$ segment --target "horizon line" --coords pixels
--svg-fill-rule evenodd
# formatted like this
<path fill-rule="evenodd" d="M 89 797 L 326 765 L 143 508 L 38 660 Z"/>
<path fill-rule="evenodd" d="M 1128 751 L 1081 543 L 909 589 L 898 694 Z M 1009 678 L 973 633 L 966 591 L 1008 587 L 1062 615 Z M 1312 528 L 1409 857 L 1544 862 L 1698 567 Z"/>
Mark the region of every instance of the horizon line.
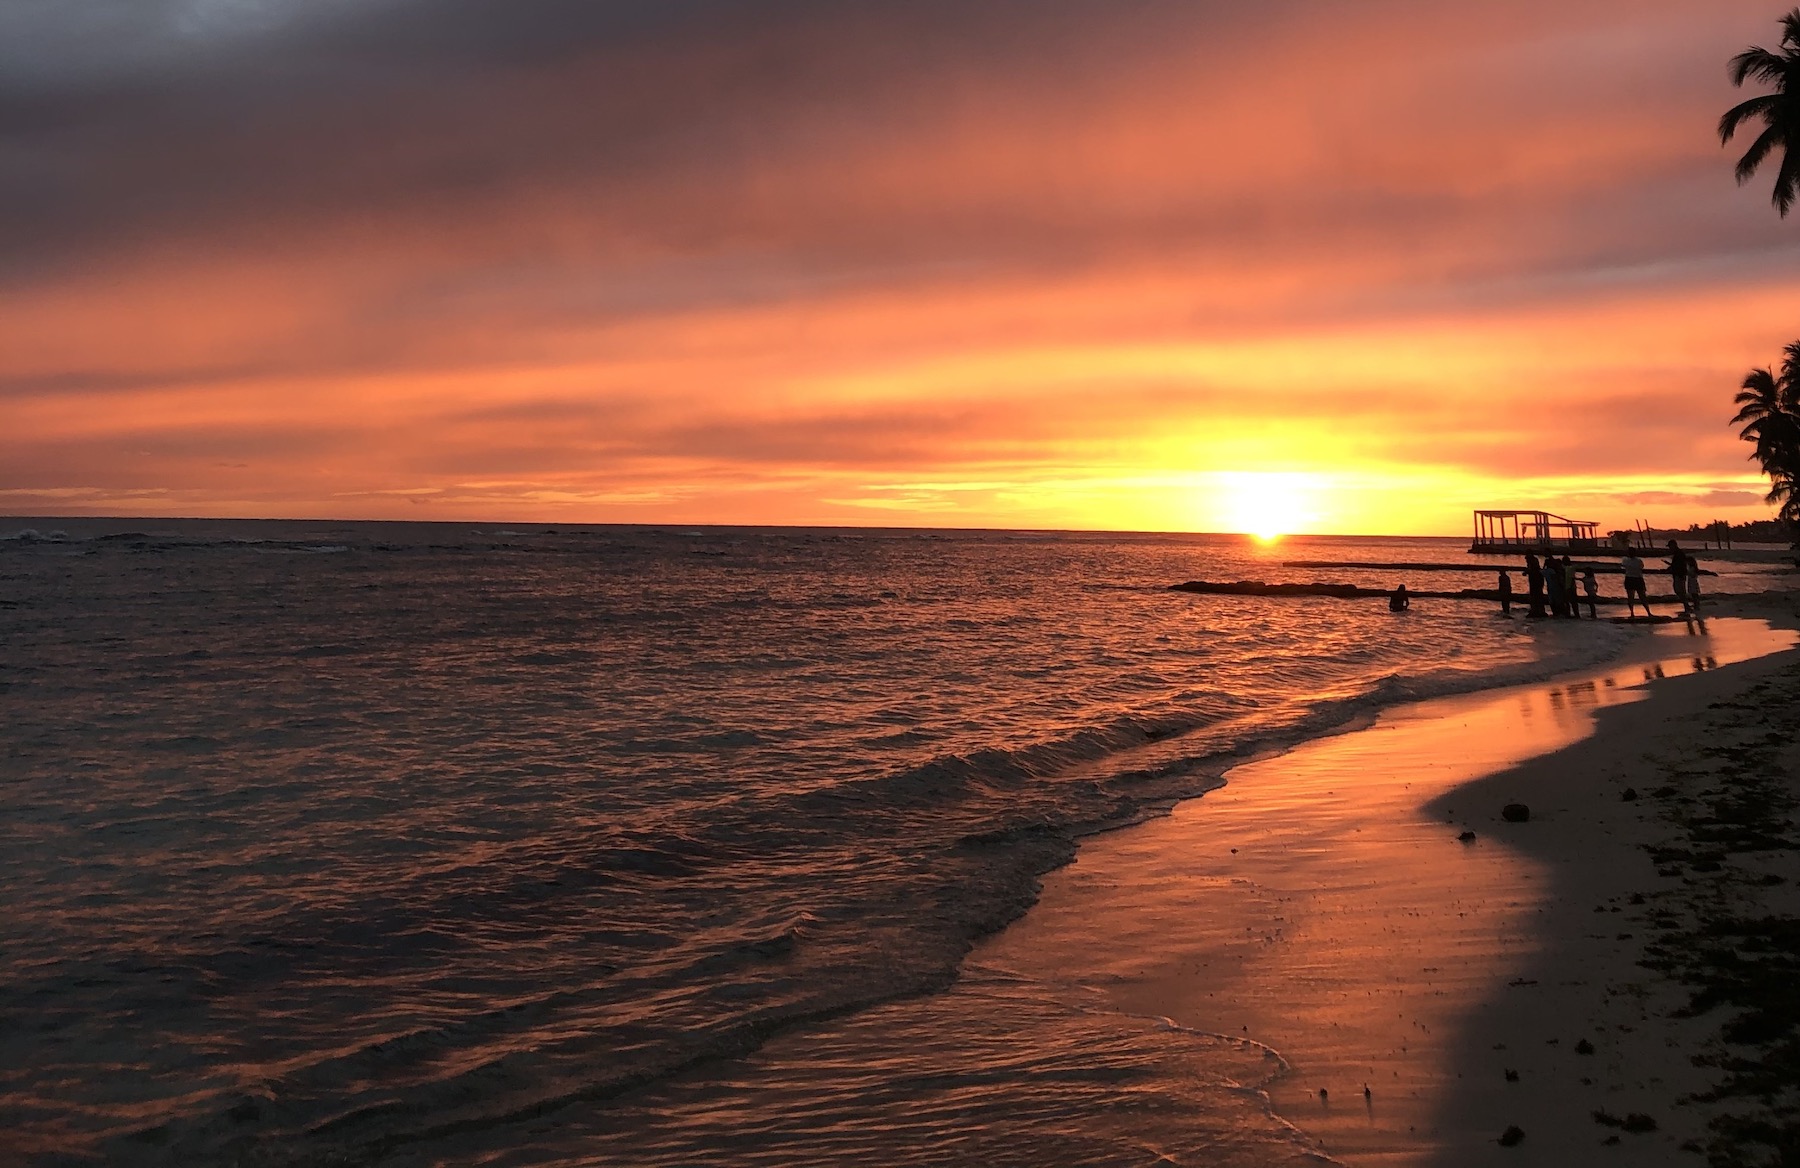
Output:
<path fill-rule="evenodd" d="M 592 528 L 599 527 L 653 529 L 692 528 L 732 531 L 855 531 L 1034 534 L 1041 535 L 1090 535 L 1204 537 L 1224 537 L 1269 544 L 1295 539 L 1463 539 L 1471 537 L 1465 533 L 1326 532 L 1308 531 L 1280 533 L 1271 538 L 1252 532 L 1092 528 L 1045 528 L 1037 527 L 771 523 L 760 524 L 695 521 L 646 522 L 636 521 L 554 521 L 496 518 L 335 518 L 320 516 L 249 516 L 72 514 L 0 515 L 0 522 L 165 522 L 375 524 L 494 525 L 540 528 Z M 1708 523 L 1692 523 L 1687 528 L 1650 526 L 1650 531 L 1694 531 L 1726 523 L 1728 528 L 1744 525 L 1716 519 Z M 1743 523 L 1780 522 L 1776 515 Z"/>

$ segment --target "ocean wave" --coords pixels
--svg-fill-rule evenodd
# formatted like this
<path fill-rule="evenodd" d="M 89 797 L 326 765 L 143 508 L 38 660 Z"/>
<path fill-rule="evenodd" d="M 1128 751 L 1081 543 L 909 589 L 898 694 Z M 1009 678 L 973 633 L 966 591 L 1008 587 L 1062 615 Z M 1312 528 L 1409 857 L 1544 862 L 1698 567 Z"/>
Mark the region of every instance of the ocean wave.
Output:
<path fill-rule="evenodd" d="M 0 924 L 0 1018 L 25 1045 L 24 1064 L 62 1067 L 57 1086 L 0 1087 L 0 1104 L 75 1094 L 30 1129 L 76 1154 L 114 1146 L 126 1160 L 180 1164 L 355 1162 L 404 1146 L 426 1158 L 466 1133 L 519 1134 L 521 1121 L 668 1083 L 788 1030 L 949 985 L 972 940 L 1018 917 L 1084 834 L 1132 822 L 1213 787 L 1235 762 L 1343 726 L 1396 702 L 1544 676 L 1617 646 L 1612 625 L 1517 630 L 1452 607 L 1392 623 L 1357 605 L 1194 604 L 1159 585 L 1191 576 L 1192 542 L 943 535 L 702 533 L 731 557 L 689 557 L 688 538 L 640 530 L 591 541 L 467 538 L 441 526 L 180 528 L 157 523 L 78 556 L 10 556 L 15 593 L 29 618 L 0 651 L 18 741 L 4 808 L 20 839 L 5 868 L 12 920 Z M 102 1065 L 123 1044 L 138 1052 L 139 1104 L 115 1109 Z M 244 553 L 340 547 L 381 553 L 285 558 Z"/>
<path fill-rule="evenodd" d="M 25 544 L 46 543 L 67 543 L 79 541 L 61 529 L 44 532 L 34 528 L 25 528 L 12 532 L 0 533 L 0 542 L 9 542 Z"/>

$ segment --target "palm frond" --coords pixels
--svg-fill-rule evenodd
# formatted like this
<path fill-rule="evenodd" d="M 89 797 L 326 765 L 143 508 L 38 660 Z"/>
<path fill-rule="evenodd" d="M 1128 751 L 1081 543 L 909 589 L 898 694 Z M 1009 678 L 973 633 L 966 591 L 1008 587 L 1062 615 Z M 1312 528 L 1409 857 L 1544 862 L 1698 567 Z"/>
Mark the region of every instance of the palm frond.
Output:
<path fill-rule="evenodd" d="M 1785 218 L 1795 202 L 1797 193 L 1800 193 L 1800 149 L 1788 148 L 1783 155 L 1772 194 L 1772 199 L 1778 210 L 1780 217 Z M 1771 134 L 1776 127 L 1771 127 Z"/>
<path fill-rule="evenodd" d="M 1784 429 L 1780 420 L 1780 416 L 1745 410 L 1732 420 L 1733 424 L 1748 421 L 1738 433 L 1739 440 L 1754 443 L 1755 453 L 1751 456 L 1767 462 L 1769 455 L 1780 447 Z"/>
<path fill-rule="evenodd" d="M 1800 445 L 1796 444 L 1796 434 L 1790 429 L 1784 434 L 1763 432 L 1755 438 L 1755 456 L 1765 472 L 1775 479 L 1786 479 L 1791 485 L 1800 473 Z"/>
<path fill-rule="evenodd" d="M 1800 339 L 1785 346 L 1780 375 L 1777 381 L 1775 397 L 1779 408 L 1792 415 L 1800 415 Z"/>
<path fill-rule="evenodd" d="M 1790 486 L 1789 492 L 1785 501 L 1778 512 L 1778 517 L 1793 525 L 1800 526 L 1800 490 L 1795 490 Z"/>
<path fill-rule="evenodd" d="M 1782 45 L 1800 47 L 1800 8 L 1795 8 L 1779 19 L 1783 29 Z"/>
<path fill-rule="evenodd" d="M 1738 162 L 1735 169 L 1736 182 L 1740 185 L 1744 185 L 1753 177 L 1756 170 L 1777 145 L 1781 145 L 1784 135 L 1781 127 L 1771 124 L 1757 138 Z"/>
<path fill-rule="evenodd" d="M 1738 412 L 1732 416 L 1733 428 L 1747 421 L 1758 424 L 1778 407 L 1778 391 L 1774 374 L 1765 369 L 1752 369 L 1744 378 L 1744 388 L 1731 400 Z M 1746 430 L 1744 437 L 1751 433 Z"/>
<path fill-rule="evenodd" d="M 1775 410 L 1780 409 L 1780 384 L 1769 369 L 1751 369 L 1750 373 L 1744 374 L 1744 384 L 1731 403 L 1737 407 L 1737 413 L 1732 419 L 1733 426 L 1766 418 Z"/>
<path fill-rule="evenodd" d="M 1784 78 L 1787 62 L 1783 56 L 1758 46 L 1752 46 L 1731 59 L 1728 66 L 1728 74 L 1734 86 L 1742 86 L 1748 78 L 1774 84 Z"/>
<path fill-rule="evenodd" d="M 1775 94 L 1763 94 L 1746 100 L 1733 107 L 1722 116 L 1718 125 L 1721 145 L 1728 143 L 1744 121 L 1760 116 L 1767 120 L 1780 101 L 1780 96 Z"/>
<path fill-rule="evenodd" d="M 1735 400 L 1740 403 L 1752 400 L 1774 401 L 1778 384 L 1775 374 L 1767 366 L 1751 369 L 1744 377 L 1741 383 L 1741 392 L 1737 394 Z"/>

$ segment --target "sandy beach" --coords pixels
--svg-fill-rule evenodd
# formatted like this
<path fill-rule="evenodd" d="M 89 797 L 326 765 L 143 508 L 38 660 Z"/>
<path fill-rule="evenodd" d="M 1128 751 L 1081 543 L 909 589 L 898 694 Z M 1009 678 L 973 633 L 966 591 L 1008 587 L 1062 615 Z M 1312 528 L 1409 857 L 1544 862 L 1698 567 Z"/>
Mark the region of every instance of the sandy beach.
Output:
<path fill-rule="evenodd" d="M 1119 1010 L 1268 1045 L 1289 1067 L 1266 1086 L 1272 1108 L 1334 1160 L 1356 1166 L 1523 1164 L 1552 1165 L 1756 1163 L 1770 1156 L 1792 1093 L 1758 1099 L 1784 1080 L 1769 1068 L 1793 1019 L 1768 1001 L 1781 983 L 1742 971 L 1792 970 L 1791 938 L 1775 923 L 1795 916 L 1790 801 L 1800 790 L 1791 728 L 1800 724 L 1800 664 L 1791 596 L 1737 605 L 1746 618 L 1662 628 L 1613 665 L 1540 684 L 1397 707 L 1367 726 L 1236 768 L 1224 788 L 1178 806 L 1169 817 L 1084 841 L 1076 862 L 1048 877 L 1041 902 L 970 961 L 1102 996 Z M 1506 822 L 1503 806 L 1527 805 L 1528 821 Z"/>

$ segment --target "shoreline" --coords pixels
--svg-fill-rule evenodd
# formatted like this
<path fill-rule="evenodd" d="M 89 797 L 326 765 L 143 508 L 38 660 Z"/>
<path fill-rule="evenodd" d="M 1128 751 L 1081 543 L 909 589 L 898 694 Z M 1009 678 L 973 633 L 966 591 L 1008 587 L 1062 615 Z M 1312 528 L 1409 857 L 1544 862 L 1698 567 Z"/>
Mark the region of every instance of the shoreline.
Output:
<path fill-rule="evenodd" d="M 1790 650 L 1712 672 L 1658 680 L 1643 701 L 1598 712 L 1596 733 L 1556 753 L 1460 787 L 1448 798 L 1481 805 L 1518 798 L 1556 809 L 1539 830 L 1509 833 L 1508 846 L 1547 873 L 1550 897 L 1533 929 L 1537 943 L 1515 985 L 1484 1001 L 1465 1020 L 1449 1058 L 1461 1075 L 1442 1097 L 1435 1119 L 1444 1130 L 1491 1138 L 1501 1123 L 1537 1130 L 1537 1162 L 1578 1164 L 1615 1147 L 1634 1164 L 1693 1164 L 1728 1151 L 1727 1163 L 1750 1163 L 1744 1146 L 1714 1126 L 1728 1101 L 1715 1097 L 1731 1010 L 1693 1009 L 1707 978 L 1679 968 L 1692 942 L 1723 920 L 1772 908 L 1759 878 L 1778 867 L 1782 847 L 1736 825 L 1697 848 L 1682 838 L 1696 822 L 1727 823 L 1695 809 L 1734 799 L 1736 784 L 1719 764 L 1782 720 L 1770 717 L 1772 702 L 1790 711 L 1800 699 L 1800 650 Z M 1792 759 L 1776 778 L 1793 790 L 1797 773 Z M 1433 1164 L 1484 1162 L 1459 1154 L 1424 1161 Z M 1519 1082 L 1505 1082 L 1503 1069 L 1518 1071 Z M 1794 917 L 1791 899 L 1780 914 Z"/>
<path fill-rule="evenodd" d="M 1348 1165 L 1576 1164 L 1629 1139 L 1631 1163 L 1692 1163 L 1706 1125 L 1672 1101 L 1707 1088 L 1711 1073 L 1688 1062 L 1689 1049 L 1718 1027 L 1717 1019 L 1668 1020 L 1688 999 L 1680 984 L 1638 968 L 1650 918 L 1670 919 L 1647 849 L 1662 829 L 1654 798 L 1620 801 L 1626 784 L 1654 790 L 1641 744 L 1657 734 L 1676 739 L 1708 708 L 1796 661 L 1796 653 L 1658 652 L 1659 665 L 1633 664 L 1647 650 L 1687 639 L 1651 636 L 1620 661 L 1546 681 L 1390 707 L 1369 724 L 1235 767 L 1224 787 L 1178 805 L 1169 816 L 1082 841 L 1075 863 L 1047 876 L 1037 904 L 1005 931 L 981 943 L 968 960 L 1099 995 L 1118 1011 L 1263 1043 L 1282 1054 L 1289 1069 L 1264 1087 L 1274 1114 L 1304 1131 L 1328 1155 Z M 1794 625 L 1791 596 L 1732 607 Z M 1518 800 L 1534 808 L 1529 823 L 1502 823 L 1499 807 Z M 1744 630 L 1725 618 L 1706 642 L 1715 649 Z M 1514 1126 L 1526 1134 L 1517 1146 L 1502 1147 L 1498 1137 Z M 1495 1037 L 1546 1031 L 1530 1043 Z M 1633 1128 L 1595 1123 L 1595 1110 Z M 1654 1113 L 1656 1132 L 1636 1131 Z M 1735 655 L 1753 659 L 1713 669 Z"/>

